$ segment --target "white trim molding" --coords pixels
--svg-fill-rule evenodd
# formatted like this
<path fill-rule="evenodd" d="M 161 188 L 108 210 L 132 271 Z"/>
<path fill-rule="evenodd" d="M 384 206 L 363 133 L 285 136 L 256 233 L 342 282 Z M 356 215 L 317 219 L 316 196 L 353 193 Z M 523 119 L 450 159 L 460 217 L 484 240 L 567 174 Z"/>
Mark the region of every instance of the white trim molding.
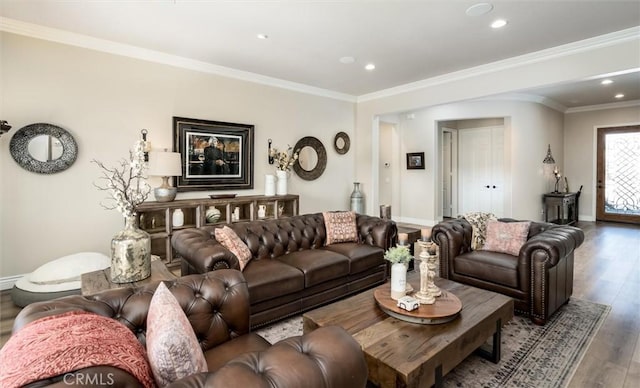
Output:
<path fill-rule="evenodd" d="M 17 275 L 6 277 L 0 278 L 0 290 L 8 290 L 12 289 L 16 282 L 25 275 L 24 274 L 22 275 Z"/>
<path fill-rule="evenodd" d="M 461 80 L 477 76 L 494 73 L 521 66 L 532 64 L 551 59 L 571 55 L 601 47 L 605 47 L 628 41 L 637 40 L 640 35 L 640 26 L 615 32 L 558 46 L 510 58 L 485 64 L 406 84 L 371 93 L 358 96 L 357 102 L 364 102 L 414 91 L 433 86 Z"/>
<path fill-rule="evenodd" d="M 25 36 L 113 54 L 172 66 L 241 80 L 328 98 L 356 103 L 356 96 L 271 77 L 212 64 L 139 47 L 96 38 L 85 35 L 2 17 L 0 17 L 0 31 L 12 33 Z"/>
<path fill-rule="evenodd" d="M 640 100 L 630 100 L 632 101 L 617 102 L 609 103 L 605 104 L 593 105 L 570 108 L 565 111 L 566 114 L 577 113 L 591 111 L 610 109 L 622 108 L 640 106 Z"/>

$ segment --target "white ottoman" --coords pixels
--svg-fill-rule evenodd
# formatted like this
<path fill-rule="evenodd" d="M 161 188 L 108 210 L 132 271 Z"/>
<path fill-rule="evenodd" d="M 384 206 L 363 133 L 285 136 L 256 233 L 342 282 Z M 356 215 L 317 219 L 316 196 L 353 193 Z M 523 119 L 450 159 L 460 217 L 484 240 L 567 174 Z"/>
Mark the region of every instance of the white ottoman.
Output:
<path fill-rule="evenodd" d="M 104 254 L 93 252 L 81 252 L 56 259 L 41 266 L 31 273 L 24 276 L 17 281 L 11 292 L 12 299 L 15 305 L 22 307 L 34 302 L 48 300 L 69 295 L 80 294 L 81 283 L 80 278 L 83 273 L 92 272 L 110 267 L 110 258 Z"/>

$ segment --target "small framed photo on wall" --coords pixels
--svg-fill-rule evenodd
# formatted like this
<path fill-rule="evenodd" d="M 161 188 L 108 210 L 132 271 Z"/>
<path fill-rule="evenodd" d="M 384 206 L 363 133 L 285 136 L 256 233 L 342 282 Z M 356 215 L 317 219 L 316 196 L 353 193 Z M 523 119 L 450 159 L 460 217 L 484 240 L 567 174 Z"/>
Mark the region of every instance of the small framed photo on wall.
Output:
<path fill-rule="evenodd" d="M 407 169 L 425 169 L 424 158 L 426 153 L 422 152 L 417 152 L 415 153 L 408 153 L 406 154 L 407 162 Z"/>

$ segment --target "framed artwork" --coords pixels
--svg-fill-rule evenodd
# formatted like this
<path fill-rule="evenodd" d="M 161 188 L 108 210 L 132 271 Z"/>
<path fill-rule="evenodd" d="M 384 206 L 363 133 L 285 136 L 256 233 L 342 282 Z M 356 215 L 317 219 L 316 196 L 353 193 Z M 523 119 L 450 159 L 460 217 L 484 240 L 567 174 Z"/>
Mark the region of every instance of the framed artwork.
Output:
<path fill-rule="evenodd" d="M 424 159 L 425 153 L 423 152 L 418 152 L 416 153 L 408 153 L 406 154 L 407 162 L 407 169 L 425 169 Z"/>
<path fill-rule="evenodd" d="M 253 180 L 254 125 L 211 121 L 178 117 L 173 117 L 174 151 L 181 153 L 182 176 L 176 177 L 175 187 L 180 191 L 241 189 L 253 189 Z"/>

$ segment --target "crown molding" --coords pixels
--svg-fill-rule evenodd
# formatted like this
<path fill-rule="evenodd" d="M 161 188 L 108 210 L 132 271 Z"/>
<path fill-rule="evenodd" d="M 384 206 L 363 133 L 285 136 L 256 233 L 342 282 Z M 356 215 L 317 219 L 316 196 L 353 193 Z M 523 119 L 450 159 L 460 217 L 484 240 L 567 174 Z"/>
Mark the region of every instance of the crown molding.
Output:
<path fill-rule="evenodd" d="M 632 107 L 640 106 L 640 100 L 632 100 L 630 101 L 626 101 L 595 105 L 577 107 L 573 108 L 569 108 L 564 112 L 567 114 L 584 112 L 601 110 Z"/>
<path fill-rule="evenodd" d="M 566 112 L 569 108 L 565 106 L 550 98 L 533 94 L 521 93 L 505 93 L 502 94 L 474 99 L 477 101 L 494 101 L 498 100 L 519 101 L 531 102 L 541 104 L 562 113 Z"/>
<path fill-rule="evenodd" d="M 62 30 L 16 20 L 0 16 L 0 31 L 31 37 L 108 53 L 172 66 L 236 79 L 318 96 L 355 103 L 357 99 L 356 96 L 271 77 L 212 64 L 179 56 L 172 55 L 157 51 L 97 38 Z"/>
<path fill-rule="evenodd" d="M 371 93 L 358 96 L 357 102 L 364 102 L 414 91 L 425 88 L 478 76 L 494 73 L 521 66 L 532 64 L 543 61 L 579 53 L 597 48 L 609 46 L 632 40 L 637 40 L 640 36 L 640 26 L 566 44 L 522 55 L 453 72 Z"/>

